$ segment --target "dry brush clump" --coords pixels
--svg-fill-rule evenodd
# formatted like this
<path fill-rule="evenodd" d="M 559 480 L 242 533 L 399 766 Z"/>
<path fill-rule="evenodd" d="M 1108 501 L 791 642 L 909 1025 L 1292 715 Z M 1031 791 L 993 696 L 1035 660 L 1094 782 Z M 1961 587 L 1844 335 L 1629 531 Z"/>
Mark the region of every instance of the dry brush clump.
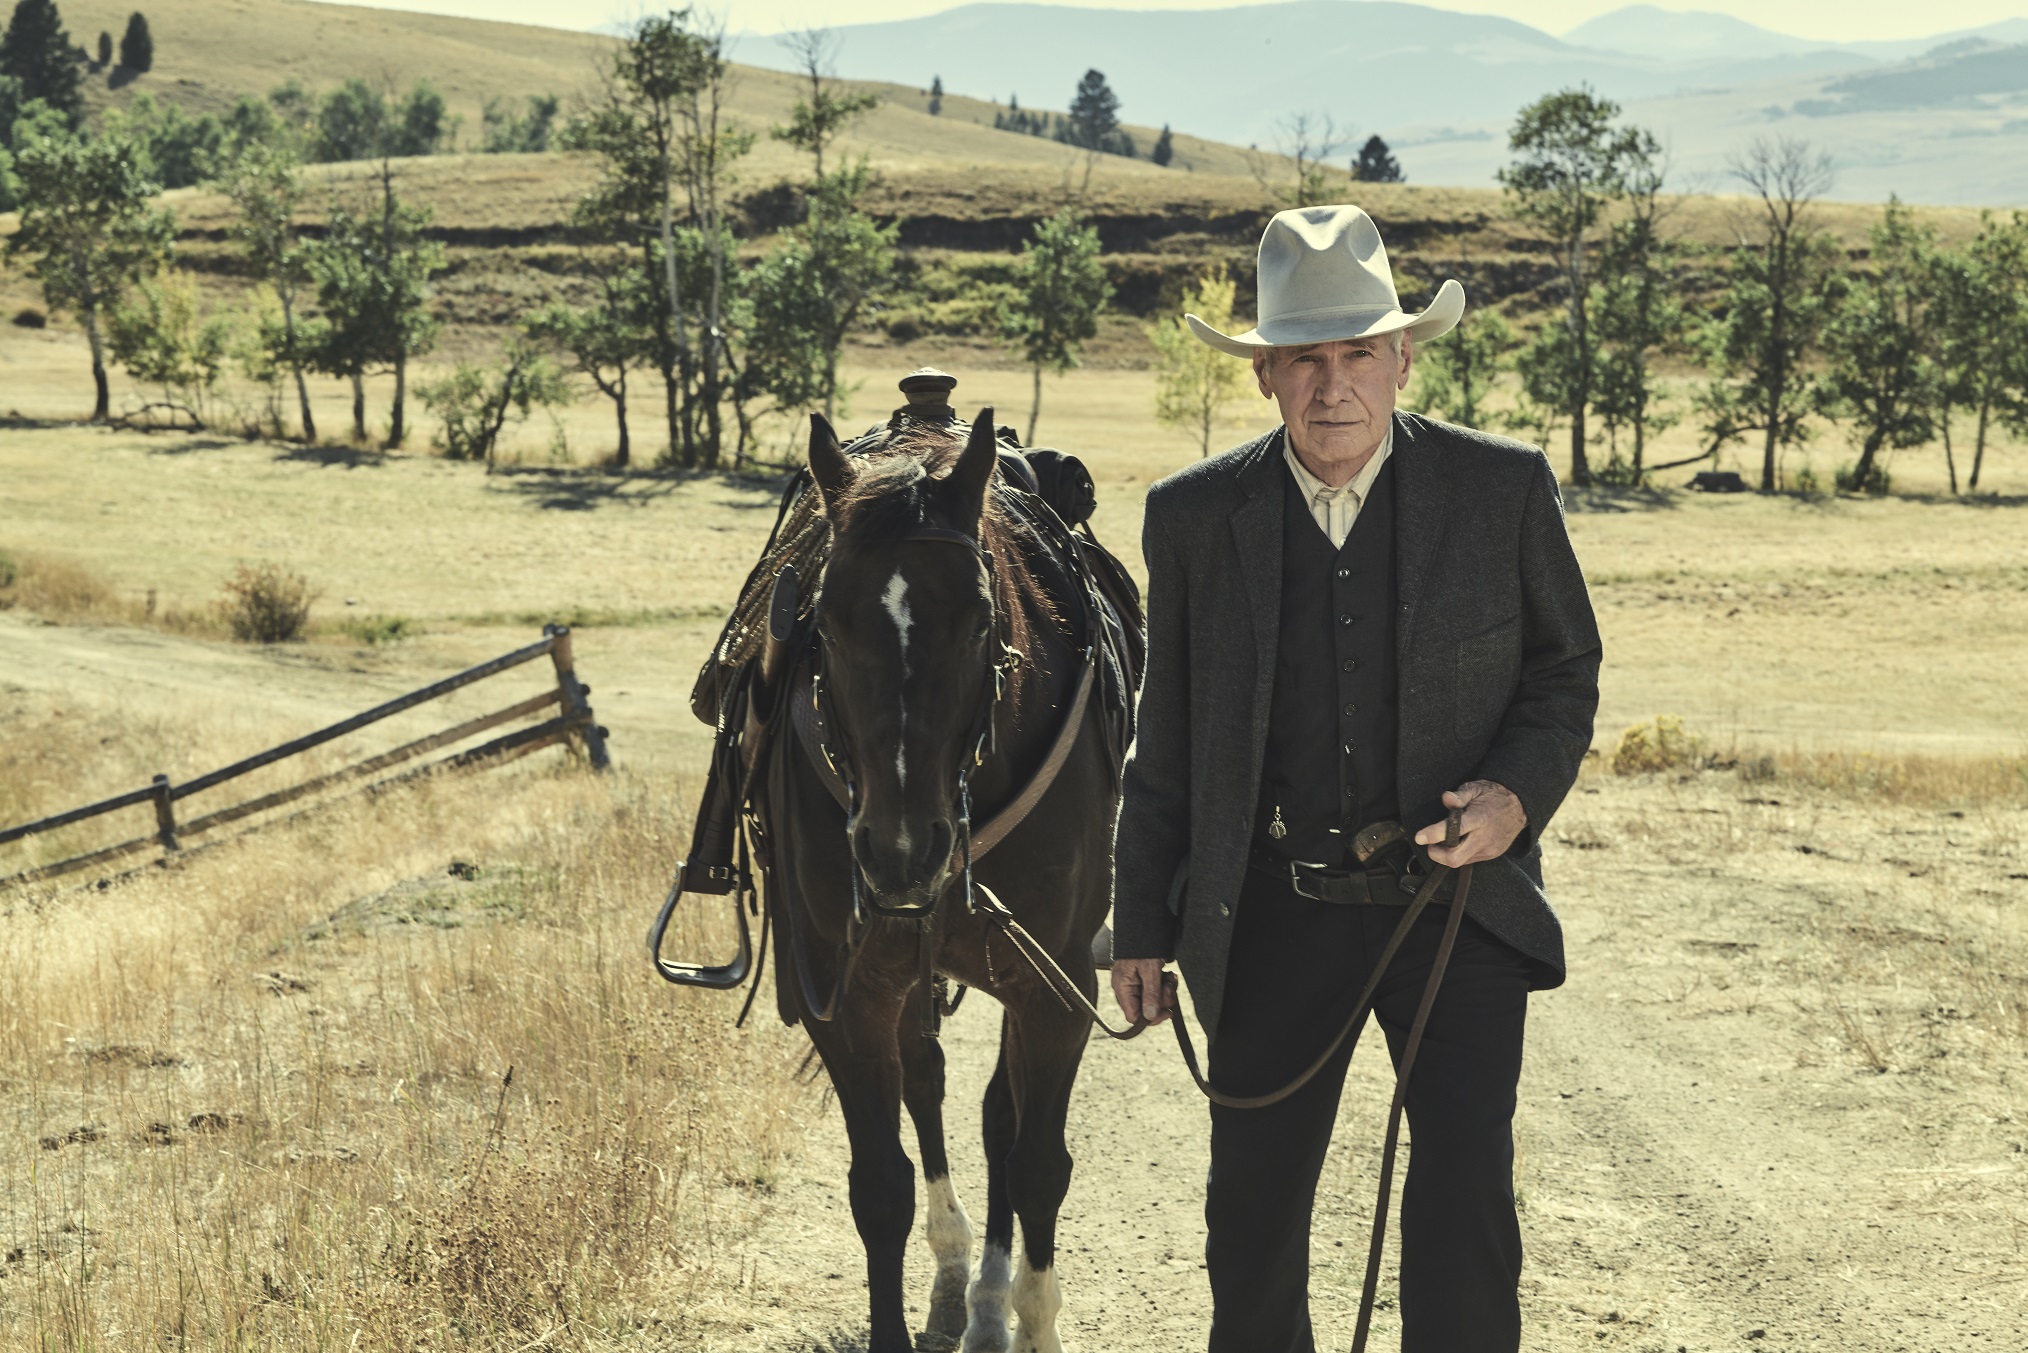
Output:
<path fill-rule="evenodd" d="M 41 553 L 0 549 L 0 611 L 19 610 L 53 623 L 147 626 L 181 634 L 203 635 L 221 632 L 216 617 L 206 610 L 159 603 L 154 588 L 137 594 L 122 589 L 98 572 L 71 559 Z"/>
<path fill-rule="evenodd" d="M 719 1243 L 739 1233 L 817 1096 L 791 1076 L 807 1044 L 771 1026 L 733 1034 L 728 1004 L 663 988 L 639 954 L 639 933 L 679 844 L 683 804 L 670 787 L 534 764 L 357 799 L 102 892 L 88 888 L 0 898 L 0 1254 L 0 1346 L 68 1349 L 164 1346 L 274 1350 L 595 1348 L 650 1328 L 680 1340 L 689 1294 L 712 1277 Z M 0 726 L 0 756 L 26 735 Z M 724 944 L 692 924 L 689 942 Z"/>

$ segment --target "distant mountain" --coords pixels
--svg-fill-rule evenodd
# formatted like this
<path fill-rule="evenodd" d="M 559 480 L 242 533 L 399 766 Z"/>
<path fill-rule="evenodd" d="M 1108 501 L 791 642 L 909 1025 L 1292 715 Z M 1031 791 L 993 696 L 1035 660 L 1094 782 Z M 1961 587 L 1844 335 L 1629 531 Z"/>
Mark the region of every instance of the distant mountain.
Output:
<path fill-rule="evenodd" d="M 1399 150 L 1411 181 L 1469 186 L 1489 183 L 1506 156 L 1506 132 L 1518 108 L 1551 90 L 1586 83 L 1664 137 L 1679 178 L 1720 189 L 1728 160 L 1754 135 L 1804 135 L 1831 151 L 1841 170 L 1839 195 L 1992 205 L 2028 204 L 2028 89 L 2017 88 L 2009 45 L 2028 39 L 2028 19 L 1903 43 L 1824 43 L 1782 34 L 1724 15 L 1634 5 L 1594 19 L 1560 38 L 1516 21 L 1387 0 L 1283 0 L 1220 10 L 1129 11 L 1018 3 L 977 3 L 912 20 L 838 27 L 840 75 L 925 88 L 938 76 L 950 92 L 1038 109 L 1063 109 L 1086 69 L 1103 70 L 1131 121 L 1237 144 L 1281 149 L 1288 117 L 1328 113 L 1341 133 L 1380 134 Z M 781 70 L 793 62 L 773 39 L 747 35 L 734 40 L 735 60 Z"/>
<path fill-rule="evenodd" d="M 1841 44 L 1796 37 L 1772 31 L 1723 13 L 1703 11 L 1674 11 L 1639 3 L 1594 18 L 1562 35 L 1571 44 L 1646 58 L 1663 63 L 1728 58 L 1758 59 L 1837 49 Z"/>
<path fill-rule="evenodd" d="M 939 74 L 948 89 L 1045 108 L 1062 108 L 1087 68 L 1101 68 L 1135 120 L 1192 129 L 1217 126 L 1221 140 L 1267 145 L 1283 115 L 1299 109 L 1331 113 L 1339 123 L 1386 131 L 1439 106 L 1447 119 L 1503 116 L 1526 99 L 1556 84 L 1584 80 L 1610 90 L 1637 91 L 1652 78 L 1645 60 L 1579 48 L 1519 22 L 1384 0 L 1286 0 L 1282 3 L 1199 11 L 1127 11 L 1016 3 L 971 4 L 920 19 L 836 27 L 841 75 L 925 86 Z M 739 61 L 786 70 L 793 62 L 777 42 L 743 37 L 731 53 Z"/>

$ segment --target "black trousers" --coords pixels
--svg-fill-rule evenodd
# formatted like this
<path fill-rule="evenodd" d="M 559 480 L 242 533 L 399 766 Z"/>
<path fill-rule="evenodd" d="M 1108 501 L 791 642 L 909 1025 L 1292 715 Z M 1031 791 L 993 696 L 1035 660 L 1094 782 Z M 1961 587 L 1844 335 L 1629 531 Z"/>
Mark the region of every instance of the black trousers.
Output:
<path fill-rule="evenodd" d="M 1523 957 L 1468 918 L 1462 928 L 1414 1066 L 1405 1107 L 1411 1143 L 1400 1218 L 1402 1353 L 1516 1353 L 1521 1338 L 1517 1291 L 1522 1255 L 1512 1184 L 1512 1122 L 1521 1060 L 1529 972 Z M 1312 1353 L 1308 1290 L 1310 1225 L 1316 1190 L 1351 1053 L 1348 1046 L 1303 1091 L 1268 1109 L 1213 1108 L 1211 1166 L 1207 1192 L 1207 1269 L 1214 1300 L 1210 1353 Z M 1223 1011 L 1210 1051 L 1210 1080 L 1227 1094 L 1267 1094 L 1300 1074 L 1345 1020 L 1403 909 L 1376 905 L 1337 906 L 1301 899 L 1285 880 L 1250 870 L 1235 921 Z M 1400 1056 L 1449 910 L 1433 904 L 1416 923 L 1377 991 L 1375 1012 L 1393 1055 Z"/>

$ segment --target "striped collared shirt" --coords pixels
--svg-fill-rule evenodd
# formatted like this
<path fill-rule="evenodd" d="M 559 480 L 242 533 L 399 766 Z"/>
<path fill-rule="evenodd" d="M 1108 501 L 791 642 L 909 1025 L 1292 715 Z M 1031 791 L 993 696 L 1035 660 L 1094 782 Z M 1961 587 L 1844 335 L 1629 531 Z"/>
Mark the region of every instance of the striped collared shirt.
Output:
<path fill-rule="evenodd" d="M 1285 432 L 1284 439 L 1285 460 L 1317 523 L 1336 548 L 1342 548 L 1381 469 L 1392 451 L 1392 419 L 1379 447 L 1352 480 L 1337 489 L 1328 486 L 1303 466 Z"/>

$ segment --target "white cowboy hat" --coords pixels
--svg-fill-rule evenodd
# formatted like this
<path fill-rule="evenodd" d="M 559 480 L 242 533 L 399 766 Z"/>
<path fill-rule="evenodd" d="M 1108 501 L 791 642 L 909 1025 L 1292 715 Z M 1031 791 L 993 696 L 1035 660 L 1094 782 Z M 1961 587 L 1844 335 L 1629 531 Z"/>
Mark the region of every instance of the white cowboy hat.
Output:
<path fill-rule="evenodd" d="M 1456 326 L 1466 305 L 1463 289 L 1455 279 L 1446 279 L 1428 308 L 1414 315 L 1401 310 L 1384 245 L 1374 222 L 1364 210 L 1352 205 L 1327 205 L 1281 211 L 1267 224 L 1258 253 L 1258 325 L 1244 334 L 1226 335 L 1191 313 L 1185 318 L 1196 338 L 1234 356 L 1250 357 L 1257 350 L 1377 336 L 1407 330 L 1417 343 L 1438 337 Z"/>

